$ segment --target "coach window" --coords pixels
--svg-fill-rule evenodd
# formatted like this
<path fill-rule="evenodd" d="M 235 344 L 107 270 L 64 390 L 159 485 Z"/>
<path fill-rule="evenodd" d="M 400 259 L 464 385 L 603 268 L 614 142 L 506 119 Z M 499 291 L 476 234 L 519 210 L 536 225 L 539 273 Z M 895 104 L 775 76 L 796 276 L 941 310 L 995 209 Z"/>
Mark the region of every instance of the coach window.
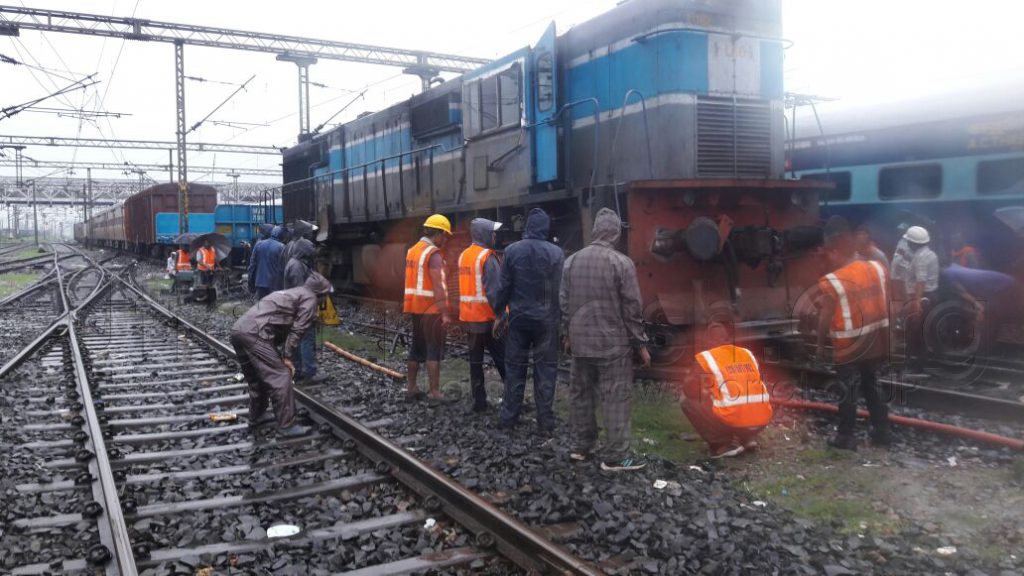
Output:
<path fill-rule="evenodd" d="M 937 164 L 884 168 L 879 172 L 879 197 L 884 200 L 897 200 L 935 198 L 941 194 L 942 178 L 941 166 Z"/>
<path fill-rule="evenodd" d="M 552 56 L 550 52 L 545 52 L 539 56 L 536 62 L 537 70 L 537 76 L 536 80 L 537 88 L 537 109 L 541 112 L 545 112 L 551 109 L 553 105 L 553 73 Z"/>
<path fill-rule="evenodd" d="M 1024 157 L 985 161 L 979 162 L 977 173 L 977 192 L 982 195 L 995 194 L 1019 193 L 1024 192 Z"/>
<path fill-rule="evenodd" d="M 517 125 L 521 122 L 521 99 L 520 76 L 520 64 L 515 64 L 498 75 L 498 79 L 500 99 L 500 123 L 502 127 Z"/>
<path fill-rule="evenodd" d="M 837 171 L 839 172 L 820 173 L 803 175 L 801 179 L 830 182 L 834 184 L 834 188 L 830 190 L 821 191 L 820 198 L 821 201 L 847 201 L 851 199 L 851 173 L 847 171 Z"/>
<path fill-rule="evenodd" d="M 480 101 L 481 127 L 481 131 L 487 131 L 495 128 L 499 126 L 498 87 L 495 77 L 491 77 L 481 81 L 480 85 L 481 97 Z"/>

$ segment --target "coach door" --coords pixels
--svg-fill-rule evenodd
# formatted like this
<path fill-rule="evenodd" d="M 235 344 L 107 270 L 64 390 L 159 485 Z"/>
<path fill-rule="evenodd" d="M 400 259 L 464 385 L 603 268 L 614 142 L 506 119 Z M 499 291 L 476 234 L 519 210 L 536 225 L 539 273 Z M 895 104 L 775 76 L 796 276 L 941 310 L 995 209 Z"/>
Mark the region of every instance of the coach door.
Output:
<path fill-rule="evenodd" d="M 541 184 L 558 180 L 559 164 L 558 127 L 556 123 L 549 123 L 558 113 L 555 23 L 552 23 L 533 49 L 530 58 L 531 70 L 529 76 L 531 84 L 530 88 L 530 106 L 532 130 L 532 144 L 534 171 L 534 184 Z"/>

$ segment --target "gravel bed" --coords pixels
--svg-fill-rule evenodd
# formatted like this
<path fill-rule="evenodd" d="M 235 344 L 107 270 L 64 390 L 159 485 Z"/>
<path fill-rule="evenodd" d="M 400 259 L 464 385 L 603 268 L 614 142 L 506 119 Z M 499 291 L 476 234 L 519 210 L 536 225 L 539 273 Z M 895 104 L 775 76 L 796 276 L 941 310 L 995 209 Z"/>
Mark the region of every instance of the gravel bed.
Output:
<path fill-rule="evenodd" d="M 494 429 L 496 414 L 468 415 L 464 403 L 429 407 L 424 403 L 404 403 L 400 385 L 390 383 L 366 370 L 321 354 L 321 369 L 332 377 L 332 384 L 316 388 L 315 394 L 340 408 L 357 407 L 352 413 L 365 421 L 388 417 L 395 421 L 379 432 L 392 438 L 419 437 L 408 449 L 533 527 L 547 529 L 572 552 L 598 565 L 610 574 L 828 574 L 1016 574 L 1022 560 L 1006 560 L 1000 565 L 987 565 L 965 555 L 937 556 L 933 542 L 913 526 L 890 536 L 868 535 L 854 539 L 828 526 L 802 520 L 774 504 L 755 500 L 711 461 L 682 466 L 654 457 L 644 471 L 627 474 L 602 473 L 595 463 L 572 464 L 568 457 L 568 429 L 560 424 L 551 440 L 536 436 L 530 419 L 508 433 Z M 899 431 L 896 449 L 936 458 L 936 446 L 962 448 L 1001 465 L 1007 458 L 1004 452 L 925 433 Z M 176 310 L 195 324 L 226 341 L 233 319 L 186 306 Z M 812 417 L 813 431 L 821 441 L 835 423 L 833 416 Z M 368 323 L 376 321 L 375 315 L 340 310 L 343 319 Z M 1003 424 L 966 421 L 962 423 L 997 431 Z M 383 362 L 402 371 L 401 362 Z M 658 480 L 668 483 L 663 489 L 654 487 Z M 784 420 L 788 411 L 778 411 Z"/>
<path fill-rule="evenodd" d="M 56 288 L 50 287 L 34 293 L 12 304 L 4 306 L 0 314 L 0 365 L 4 364 L 48 327 L 60 311 L 60 300 Z"/>
<path fill-rule="evenodd" d="M 65 491 L 34 494 L 17 492 L 16 486 L 20 484 L 71 480 L 81 470 L 77 467 L 62 469 L 43 467 L 44 462 L 51 459 L 73 457 L 75 447 L 38 449 L 26 447 L 25 442 L 63 440 L 71 438 L 71 431 L 25 431 L 22 427 L 27 424 L 60 423 L 60 417 L 39 417 L 26 414 L 25 398 L 39 393 L 21 392 L 28 387 L 43 389 L 56 384 L 62 385 L 67 377 L 61 370 L 47 367 L 53 361 L 42 359 L 51 354 L 58 360 L 66 351 L 63 345 L 47 345 L 0 382 L 4 394 L 0 396 L 0 573 L 6 573 L 16 566 L 84 557 L 91 546 L 99 543 L 98 529 L 94 520 L 86 520 L 66 527 L 24 530 L 15 527 L 14 522 L 20 519 L 79 513 L 92 496 L 87 487 Z M 32 408 L 37 409 L 44 405 L 35 404 Z M 59 391 L 63 397 L 63 385 Z"/>

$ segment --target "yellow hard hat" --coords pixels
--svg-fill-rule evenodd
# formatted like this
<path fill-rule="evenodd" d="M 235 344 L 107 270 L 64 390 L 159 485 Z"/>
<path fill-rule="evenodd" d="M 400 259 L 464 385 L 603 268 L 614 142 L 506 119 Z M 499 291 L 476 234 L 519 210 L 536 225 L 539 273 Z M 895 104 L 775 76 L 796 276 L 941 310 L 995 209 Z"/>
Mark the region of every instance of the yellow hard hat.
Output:
<path fill-rule="evenodd" d="M 450 221 L 444 216 L 440 214 L 434 214 L 427 218 L 423 225 L 426 228 L 432 228 L 441 230 L 450 235 L 452 233 Z"/>

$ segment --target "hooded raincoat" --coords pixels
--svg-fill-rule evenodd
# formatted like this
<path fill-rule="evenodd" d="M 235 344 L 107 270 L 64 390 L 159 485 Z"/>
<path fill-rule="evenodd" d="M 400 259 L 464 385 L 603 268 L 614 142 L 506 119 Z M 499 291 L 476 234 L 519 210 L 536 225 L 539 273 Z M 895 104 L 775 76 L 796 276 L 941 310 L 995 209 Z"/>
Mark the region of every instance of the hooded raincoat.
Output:
<path fill-rule="evenodd" d="M 291 358 L 300 340 L 314 326 L 319 306 L 319 298 L 331 292 L 331 284 L 321 275 L 313 272 L 302 286 L 269 294 L 253 306 L 232 325 L 231 343 L 234 348 L 243 373 L 248 383 L 250 395 L 250 419 L 256 421 L 262 416 L 271 400 L 279 428 L 285 429 L 293 425 L 295 416 L 294 390 L 292 384 L 292 376 L 276 346 L 284 341 L 284 358 Z"/>
<path fill-rule="evenodd" d="M 318 273 L 312 273 L 302 286 L 286 290 L 277 291 L 261 300 L 253 306 L 233 324 L 232 331 L 253 334 L 263 340 L 278 343 L 284 341 L 284 357 L 291 358 L 300 339 L 315 323 L 319 307 L 318 298 L 329 294 L 332 288 L 328 280 Z"/>
<path fill-rule="evenodd" d="M 528 213 L 523 239 L 510 245 L 505 251 L 505 261 L 502 267 L 500 287 L 491 305 L 495 312 L 509 306 L 510 328 L 520 324 L 557 324 L 559 311 L 558 299 L 564 255 L 559 247 L 547 240 L 551 222 L 550 218 L 541 208 L 534 208 Z"/>
<path fill-rule="evenodd" d="M 284 272 L 283 289 L 289 289 L 302 285 L 314 270 L 314 261 L 316 249 L 311 241 L 304 238 L 300 238 L 295 243 L 292 254 L 285 267 Z"/>
<path fill-rule="evenodd" d="M 285 247 L 280 241 L 284 230 L 279 226 L 275 226 L 269 239 L 259 241 L 254 248 L 248 269 L 248 280 L 250 291 L 254 293 L 258 287 L 271 292 L 282 289 L 282 272 L 281 255 Z"/>
<path fill-rule="evenodd" d="M 630 258 L 614 249 L 621 232 L 621 221 L 615 212 L 603 207 L 596 216 L 590 244 L 567 259 L 564 266 L 560 291 L 560 303 L 563 334 L 569 334 L 574 356 L 593 358 L 610 358 L 622 356 L 645 344 L 647 340 L 642 323 L 642 303 L 634 264 Z"/>

